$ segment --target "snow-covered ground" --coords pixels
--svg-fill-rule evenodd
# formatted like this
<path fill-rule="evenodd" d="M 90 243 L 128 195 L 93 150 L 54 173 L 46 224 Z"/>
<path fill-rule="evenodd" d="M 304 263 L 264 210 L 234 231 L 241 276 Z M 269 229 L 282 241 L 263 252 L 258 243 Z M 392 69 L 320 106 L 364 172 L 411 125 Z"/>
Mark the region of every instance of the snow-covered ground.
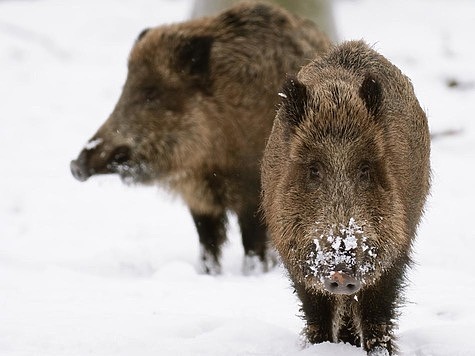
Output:
<path fill-rule="evenodd" d="M 361 350 L 345 345 L 324 344 L 304 347 L 298 335 L 303 324 L 298 315 L 298 303 L 281 268 L 260 276 L 243 277 L 240 272 L 242 253 L 236 222 L 232 219 L 230 239 L 224 252 L 224 275 L 213 277 L 196 273 L 198 245 L 193 223 L 183 203 L 158 189 L 122 186 L 117 177 L 100 177 L 81 184 L 70 176 L 69 163 L 113 108 L 125 78 L 127 54 L 137 34 L 145 27 L 185 19 L 191 8 L 191 0 L 77 0 L 7 1 L 0 1 L 0 355 L 12 356 L 29 355 L 67 356 L 72 355 L 209 355 L 305 355 L 336 356 L 365 355 Z M 402 355 L 433 356 L 475 355 L 475 285 L 474 268 L 475 232 L 473 219 L 475 195 L 475 68 L 475 2 L 458 0 L 339 1 L 335 2 L 335 13 L 341 39 L 366 39 L 412 78 L 419 100 L 427 112 L 433 134 L 455 128 L 460 134 L 434 140 L 432 148 L 433 188 L 416 247 L 416 260 L 407 294 L 410 303 L 403 309 L 398 334 Z"/>

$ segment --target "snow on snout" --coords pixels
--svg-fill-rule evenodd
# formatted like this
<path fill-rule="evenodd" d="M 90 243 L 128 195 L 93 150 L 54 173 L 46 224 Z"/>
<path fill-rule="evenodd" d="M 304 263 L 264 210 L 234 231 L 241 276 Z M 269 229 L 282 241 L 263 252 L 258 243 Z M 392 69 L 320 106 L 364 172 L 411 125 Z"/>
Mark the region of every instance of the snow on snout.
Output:
<path fill-rule="evenodd" d="M 374 271 L 374 258 L 376 257 L 375 248 L 367 245 L 367 238 L 364 233 L 362 225 L 360 225 L 351 217 L 347 225 L 329 225 L 322 229 L 321 223 L 316 223 L 312 235 L 317 236 L 313 239 L 315 250 L 310 252 L 306 261 L 306 265 L 311 275 L 319 277 L 322 279 L 332 274 L 336 266 L 343 264 L 350 268 L 356 267 L 358 275 L 363 278 L 368 273 Z M 358 254 L 362 257 L 357 258 Z"/>
<path fill-rule="evenodd" d="M 350 218 L 349 223 L 347 227 L 341 227 L 340 229 L 340 233 L 345 237 L 343 240 L 346 252 L 347 251 L 358 248 L 357 247 L 357 240 L 355 234 L 356 233 L 362 234 L 363 232 L 362 228 L 358 225 L 355 222 L 354 218 Z"/>
<path fill-rule="evenodd" d="M 103 139 L 101 138 L 96 138 L 98 139 L 91 140 L 86 143 L 84 147 L 85 150 L 92 150 L 96 148 L 98 146 L 103 143 Z"/>
<path fill-rule="evenodd" d="M 337 253 L 341 250 L 350 251 L 356 249 L 358 245 L 356 234 L 362 235 L 363 231 L 362 227 L 355 222 L 354 218 L 350 218 L 349 222 L 347 226 L 340 224 L 338 231 L 339 233 L 336 237 L 334 234 L 334 230 L 336 229 L 336 225 L 332 225 L 328 231 L 326 239 L 330 243 L 333 250 Z M 324 238 L 325 234 L 321 234 L 319 238 Z M 319 229 L 317 227 L 316 231 Z"/>

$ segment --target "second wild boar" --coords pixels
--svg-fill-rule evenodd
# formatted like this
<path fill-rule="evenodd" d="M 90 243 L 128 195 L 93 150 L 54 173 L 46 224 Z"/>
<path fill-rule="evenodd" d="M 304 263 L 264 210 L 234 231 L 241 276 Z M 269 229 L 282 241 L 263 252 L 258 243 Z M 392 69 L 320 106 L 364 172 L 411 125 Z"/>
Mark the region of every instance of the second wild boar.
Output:
<path fill-rule="evenodd" d="M 78 180 L 83 181 L 96 174 L 117 173 L 127 183 L 160 185 L 181 196 L 189 208 L 198 232 L 201 249 L 200 261 L 203 272 L 215 274 L 221 271 L 220 257 L 222 245 L 226 239 L 227 211 L 235 213 L 239 222 L 245 254 L 244 273 L 268 269 L 267 230 L 258 215 L 260 191 L 260 161 L 272 124 L 278 102 L 277 93 L 288 73 L 295 73 L 313 57 L 329 48 L 329 40 L 312 22 L 301 19 L 274 5 L 252 1 L 239 4 L 218 15 L 144 30 L 139 36 L 130 53 L 127 78 L 121 95 L 111 115 L 88 142 L 76 160 L 71 162 L 71 171 Z"/>

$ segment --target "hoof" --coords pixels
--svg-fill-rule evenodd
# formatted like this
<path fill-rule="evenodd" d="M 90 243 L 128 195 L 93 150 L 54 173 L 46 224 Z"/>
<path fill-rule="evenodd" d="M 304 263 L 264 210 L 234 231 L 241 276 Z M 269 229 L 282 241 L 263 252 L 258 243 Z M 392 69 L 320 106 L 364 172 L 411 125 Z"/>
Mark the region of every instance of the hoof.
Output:
<path fill-rule="evenodd" d="M 373 350 L 368 351 L 367 355 L 370 356 L 390 356 L 390 355 L 389 351 L 385 348 L 380 346 L 378 346 L 372 349 Z"/>
<path fill-rule="evenodd" d="M 215 275 L 220 275 L 222 271 L 220 263 L 214 255 L 208 251 L 202 249 L 200 257 L 199 266 L 200 273 L 204 274 Z"/>
<path fill-rule="evenodd" d="M 244 275 L 248 276 L 251 275 L 259 275 L 267 272 L 277 265 L 278 258 L 276 253 L 272 250 L 273 251 L 269 250 L 266 255 L 264 259 L 263 259 L 254 253 L 253 252 L 249 253 L 244 256 L 243 266 L 242 270 Z"/>

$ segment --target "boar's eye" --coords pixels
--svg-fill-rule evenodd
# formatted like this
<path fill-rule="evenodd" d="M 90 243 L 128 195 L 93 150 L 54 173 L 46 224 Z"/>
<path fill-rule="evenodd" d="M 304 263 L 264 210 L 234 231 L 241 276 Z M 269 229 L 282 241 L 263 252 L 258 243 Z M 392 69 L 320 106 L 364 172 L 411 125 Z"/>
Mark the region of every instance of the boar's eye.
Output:
<path fill-rule="evenodd" d="M 159 89 L 158 87 L 150 86 L 151 87 L 146 87 L 142 89 L 143 96 L 146 101 L 149 102 L 155 101 L 159 99 L 161 94 Z"/>
<path fill-rule="evenodd" d="M 315 164 L 311 164 L 308 168 L 308 175 L 311 181 L 316 182 L 320 181 L 322 178 L 322 172 L 321 165 L 318 163 L 313 163 Z"/>
<path fill-rule="evenodd" d="M 363 162 L 359 165 L 358 170 L 358 179 L 363 182 L 369 182 L 371 178 L 371 166 L 369 162 Z"/>

